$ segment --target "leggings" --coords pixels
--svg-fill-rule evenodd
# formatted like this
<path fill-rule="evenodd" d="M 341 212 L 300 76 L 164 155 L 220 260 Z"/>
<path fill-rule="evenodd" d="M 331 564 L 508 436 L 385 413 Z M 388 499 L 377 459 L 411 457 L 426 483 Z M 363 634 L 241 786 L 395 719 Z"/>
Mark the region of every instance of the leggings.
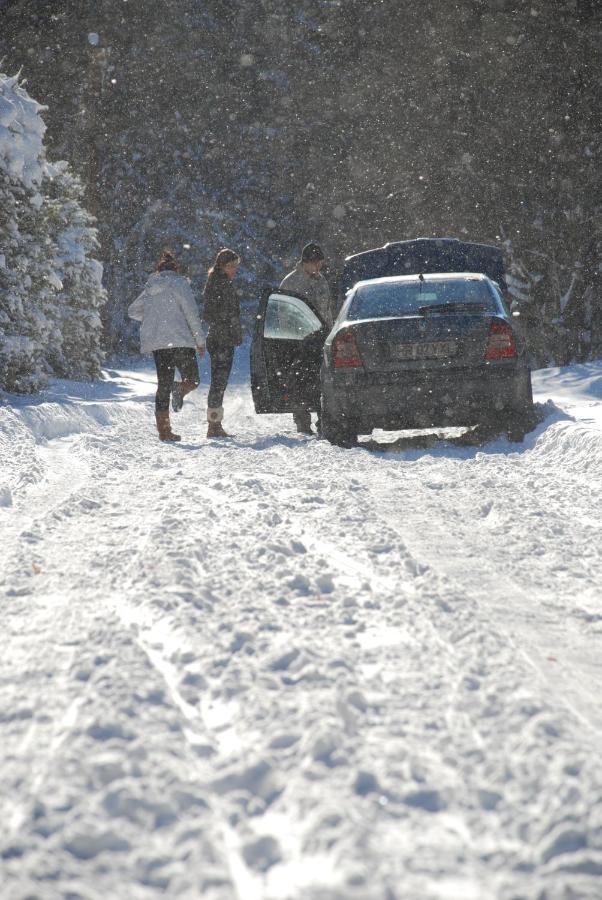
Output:
<path fill-rule="evenodd" d="M 158 385 L 155 400 L 155 408 L 157 412 L 168 410 L 170 397 L 173 386 L 176 368 L 179 370 L 182 380 L 190 382 L 197 386 L 200 382 L 195 349 L 187 347 L 161 349 L 154 351 L 153 355 L 157 372 Z"/>
<path fill-rule="evenodd" d="M 226 345 L 222 346 L 216 345 L 212 345 L 209 341 L 208 346 L 211 362 L 211 382 L 208 397 L 208 408 L 215 409 L 222 407 L 224 395 L 232 367 L 234 355 L 234 347 Z"/>

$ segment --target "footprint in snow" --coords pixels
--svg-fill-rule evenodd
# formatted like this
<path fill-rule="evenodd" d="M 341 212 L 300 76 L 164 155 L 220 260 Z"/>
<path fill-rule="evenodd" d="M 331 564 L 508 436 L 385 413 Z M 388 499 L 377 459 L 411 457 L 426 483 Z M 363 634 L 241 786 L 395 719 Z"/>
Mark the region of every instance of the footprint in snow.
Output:
<path fill-rule="evenodd" d="M 65 849 L 75 857 L 82 860 L 89 860 L 94 858 L 100 853 L 104 851 L 119 852 L 125 852 L 131 849 L 129 842 L 122 838 L 112 831 L 107 831 L 102 833 L 94 834 L 78 833 L 64 843 Z"/>
<path fill-rule="evenodd" d="M 494 810 L 502 799 L 501 795 L 497 792 L 484 789 L 478 790 L 478 797 L 481 808 L 487 811 Z"/>
<path fill-rule="evenodd" d="M 249 794 L 262 800 L 267 806 L 282 793 L 283 788 L 273 768 L 267 760 L 261 760 L 251 765 L 241 768 L 233 768 L 226 774 L 212 781 L 213 790 L 219 794 L 227 794 L 232 792 L 245 791 Z"/>
<path fill-rule="evenodd" d="M 541 857 L 545 864 L 558 855 L 571 854 L 584 849 L 588 846 L 588 841 L 587 836 L 584 832 L 571 827 L 561 826 L 559 830 L 554 834 L 542 848 Z"/>
<path fill-rule="evenodd" d="M 282 855 L 279 843 L 274 837 L 268 835 L 249 842 L 243 846 L 242 851 L 243 857 L 248 867 L 260 872 L 266 872 L 273 866 L 282 860 Z"/>
<path fill-rule="evenodd" d="M 335 588 L 334 582 L 332 574 L 328 573 L 323 573 L 316 578 L 316 584 L 320 593 L 324 594 L 328 594 L 333 592 Z"/>
<path fill-rule="evenodd" d="M 300 654 L 300 650 L 296 648 L 292 648 L 283 652 L 271 660 L 268 665 L 271 671 L 286 671 L 297 659 Z"/>
<path fill-rule="evenodd" d="M 366 796 L 371 793 L 380 793 L 380 787 L 377 777 L 371 772 L 359 770 L 354 781 L 353 788 L 356 794 L 360 796 Z"/>
<path fill-rule="evenodd" d="M 268 748 L 272 750 L 284 750 L 289 748 L 299 742 L 300 738 L 300 734 L 290 733 L 283 733 L 276 736 L 269 742 Z"/>
<path fill-rule="evenodd" d="M 295 591 L 300 594 L 307 595 L 310 593 L 310 582 L 308 578 L 302 574 L 298 574 L 288 581 L 287 585 L 290 589 Z"/>
<path fill-rule="evenodd" d="M 435 790 L 424 789 L 410 792 L 403 797 L 403 801 L 406 805 L 424 810 L 424 811 L 436 813 L 445 808 L 445 803 L 439 791 Z"/>

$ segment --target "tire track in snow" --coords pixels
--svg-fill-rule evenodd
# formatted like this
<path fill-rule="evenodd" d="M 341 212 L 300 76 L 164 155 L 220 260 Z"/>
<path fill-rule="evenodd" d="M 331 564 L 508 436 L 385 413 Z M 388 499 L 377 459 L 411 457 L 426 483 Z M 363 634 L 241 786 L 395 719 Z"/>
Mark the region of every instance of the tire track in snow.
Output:
<path fill-rule="evenodd" d="M 73 649 L 65 660 L 61 661 L 60 669 L 53 673 L 56 702 L 51 716 L 46 708 L 42 720 L 34 714 L 24 734 L 11 742 L 10 754 L 13 760 L 12 773 L 1 780 L 18 781 L 18 789 L 14 784 L 0 792 L 4 799 L 0 807 L 0 814 L 6 829 L 3 839 L 11 841 L 32 814 L 35 799 L 44 783 L 49 777 L 54 758 L 62 746 L 69 741 L 85 698 L 78 695 L 64 703 L 71 696 L 69 672 L 76 653 Z M 44 756 L 40 759 L 35 752 L 39 746 L 44 746 Z M 16 778 L 15 764 L 27 770 Z M 31 657 L 37 657 L 42 648 L 37 645 Z M 8 747 L 6 741 L 4 751 L 6 756 Z M 15 670 L 19 670 L 20 661 L 15 666 Z M 29 694 L 28 699 L 31 704 L 33 697 Z"/>
<path fill-rule="evenodd" d="M 183 696 L 180 690 L 181 672 L 173 662 L 173 656 L 181 652 L 181 639 L 170 627 L 167 616 L 149 625 L 146 612 L 142 609 L 124 603 L 121 595 L 106 604 L 126 627 L 133 630 L 136 642 L 166 685 L 172 701 L 189 723 L 183 733 L 193 753 L 206 748 L 209 741 L 219 745 L 223 740 L 222 729 L 212 728 L 203 712 Z M 215 800 L 211 805 L 214 819 L 221 834 L 226 864 L 231 876 L 237 900 L 262 900 L 263 894 L 262 880 L 244 863 L 242 842 L 238 838 L 235 831 L 229 824 L 227 818 L 219 809 Z M 199 775 L 206 788 L 210 791 L 214 775 L 212 768 L 198 760 Z M 235 730 L 230 726 L 228 730 L 235 735 Z M 239 750 L 241 744 L 235 740 Z"/>
<path fill-rule="evenodd" d="M 222 839 L 228 869 L 239 900 L 267 900 L 271 897 L 283 896 L 289 892 L 310 889 L 314 879 L 312 872 L 316 865 L 335 887 L 339 880 L 326 856 L 306 853 L 303 848 L 303 838 L 293 820 L 282 813 L 274 814 L 270 810 L 255 819 L 246 821 L 242 834 L 230 824 L 228 815 L 218 809 L 222 796 L 217 793 L 212 802 L 213 813 Z M 190 722 L 190 727 L 184 732 L 193 750 L 198 746 L 206 746 L 208 742 L 217 748 L 223 760 L 248 755 L 255 741 L 246 733 L 246 745 L 240 737 L 235 722 L 237 709 L 225 710 L 219 700 L 201 704 L 200 710 L 183 697 L 179 689 L 182 673 L 172 661 L 172 654 L 181 651 L 180 637 L 170 629 L 169 618 L 158 619 L 149 627 L 144 611 L 130 607 L 126 610 L 120 600 L 112 607 L 126 625 L 136 629 L 136 641 L 169 687 L 171 699 Z M 286 848 L 286 858 L 274 864 L 264 876 L 258 875 L 246 860 L 253 859 L 255 846 L 261 854 L 261 844 L 272 839 L 273 834 L 278 834 L 278 842 Z M 203 783 L 210 793 L 216 778 L 215 769 L 199 762 L 199 770 Z"/>
<path fill-rule="evenodd" d="M 554 865 L 588 864 L 562 849 L 569 839 L 550 808 L 519 809 L 524 797 L 539 795 L 551 804 L 551 753 L 565 763 L 567 740 L 543 739 L 537 728 L 554 725 L 546 709 L 521 712 L 514 700 L 535 705 L 539 697 L 522 683 L 522 669 L 514 665 L 514 652 L 474 615 L 475 606 L 450 579 L 440 581 L 434 572 L 409 571 L 417 565 L 405 543 L 425 522 L 411 513 L 423 496 L 413 483 L 405 486 L 401 499 L 412 500 L 403 530 L 391 529 L 372 505 L 367 490 L 350 499 L 352 471 L 369 481 L 385 467 L 362 452 L 342 453 L 310 441 L 293 490 L 279 478 L 283 454 L 269 445 L 251 465 L 243 454 L 229 484 L 233 454 L 226 448 L 200 448 L 195 456 L 135 440 L 106 451 L 106 469 L 122 464 L 121 476 L 112 487 L 128 490 L 116 510 L 128 527 L 115 535 L 106 516 L 110 486 L 99 476 L 100 506 L 95 513 L 97 547 L 86 547 L 85 520 L 63 532 L 53 523 L 49 557 L 69 537 L 63 553 L 88 565 L 96 582 L 88 597 L 92 603 L 127 595 L 126 616 L 139 619 L 149 646 L 157 665 L 137 646 L 149 669 L 132 670 L 126 642 L 118 657 L 128 679 L 128 703 L 142 682 L 163 683 L 162 666 L 184 704 L 193 705 L 182 681 L 195 668 L 185 657 L 191 644 L 210 688 L 198 687 L 197 693 L 233 705 L 208 721 L 218 754 L 204 760 L 191 759 L 191 744 L 170 731 L 171 750 L 189 761 L 188 784 L 200 782 L 199 766 L 213 772 L 223 785 L 242 785 L 238 760 L 246 747 L 286 782 L 282 793 L 264 807 L 254 797 L 255 809 L 237 807 L 240 789 L 207 795 L 231 819 L 226 830 L 233 884 L 244 884 L 248 867 L 267 898 L 333 896 L 392 897 L 401 883 L 406 898 L 433 898 L 434 848 L 438 888 L 452 896 L 483 896 L 494 879 L 496 897 L 514 896 L 528 883 L 519 868 L 531 864 L 539 887 L 579 876 L 556 875 Z M 324 871 L 314 883 L 303 881 L 298 864 L 324 861 L 357 861 L 354 886 Z M 504 771 L 504 742 L 514 727 L 525 770 Z M 276 861 L 263 838 L 277 838 L 284 827 L 294 833 L 290 846 L 280 840 L 282 861 Z M 234 712 L 242 750 L 217 739 Z M 169 690 L 167 703 L 157 704 L 157 713 L 190 723 Z M 61 573 L 74 592 L 87 584 L 73 564 Z M 140 700 L 134 721 L 140 729 L 156 722 Z M 376 617 L 390 622 L 394 634 L 369 633 Z M 204 509 L 196 500 L 198 478 L 206 478 Z M 585 772 L 571 776 L 577 789 L 591 784 Z M 569 796 L 558 798 L 571 814 L 579 811 Z M 199 717 L 197 735 L 187 732 L 195 747 L 205 730 Z M 170 830 L 161 834 L 163 844 L 176 853 Z M 330 493 L 326 483 L 333 472 L 341 487 Z M 158 730 L 150 736 L 161 749 L 166 735 Z M 539 870 L 538 852 L 547 859 L 548 875 Z M 262 873 L 255 868 L 263 851 L 268 870 Z M 127 508 L 137 491 L 142 510 Z M 162 646 L 160 632 L 167 622 L 170 638 Z M 284 743 L 266 749 L 267 735 Z M 364 664 L 374 665 L 372 676 L 361 671 Z M 175 530 L 185 514 L 185 533 Z M 296 453 L 289 464 L 301 466 Z M 357 707 L 347 701 L 354 691 Z M 475 720 L 482 730 L 471 734 Z"/>
<path fill-rule="evenodd" d="M 573 846 L 568 836 L 565 843 L 553 837 L 556 829 L 554 816 L 547 818 L 547 831 L 542 828 L 542 858 L 547 862 L 539 871 L 542 878 L 553 879 L 552 871 L 560 873 L 562 866 L 548 866 L 548 858 L 576 852 L 575 865 L 585 880 L 582 885 L 584 896 L 589 896 L 587 874 L 597 869 L 595 843 L 589 854 L 579 863 L 577 848 L 586 841 L 596 819 L 596 810 L 602 808 L 602 786 L 587 758 L 587 747 L 593 750 L 591 729 L 599 731 L 589 708 L 582 714 L 583 693 L 580 684 L 571 677 L 567 679 L 569 686 L 558 682 L 559 697 L 547 697 L 550 675 L 543 665 L 542 655 L 535 655 L 524 632 L 519 632 L 520 642 L 509 631 L 507 621 L 486 598 L 489 587 L 495 597 L 522 597 L 527 605 L 530 599 L 523 591 L 508 589 L 511 582 L 506 574 L 494 584 L 491 572 L 475 566 L 480 580 L 466 581 L 466 570 L 474 560 L 462 551 L 470 546 L 474 535 L 459 517 L 451 523 L 445 521 L 446 512 L 428 501 L 421 513 L 422 520 L 416 528 L 416 516 L 399 531 L 402 538 L 407 535 L 409 543 L 421 551 L 436 572 L 440 561 L 445 559 L 445 578 L 452 594 L 461 588 L 483 624 L 485 633 L 493 627 L 485 621 L 493 613 L 494 627 L 511 651 L 510 666 L 517 663 L 526 673 L 534 669 L 538 676 L 533 698 L 541 708 L 533 721 L 542 723 L 544 733 L 533 749 L 540 755 L 542 770 L 554 768 L 554 756 L 550 755 L 556 741 L 558 745 L 554 752 L 564 758 L 567 770 L 573 777 L 582 771 L 578 786 L 588 798 L 589 804 L 585 814 L 580 806 L 577 793 L 571 797 L 566 776 L 558 782 L 566 794 L 566 802 L 582 829 Z M 383 522 L 396 527 L 395 505 L 382 489 L 371 485 L 374 496 L 373 506 L 382 514 Z M 575 717 L 588 727 L 589 734 L 572 735 L 571 717 Z M 453 492 L 450 505 L 452 510 L 463 506 Z M 418 482 L 421 477 L 421 467 L 417 467 L 412 480 Z M 476 558 L 487 560 L 485 545 Z M 525 830 L 531 826 L 522 812 L 523 826 Z M 493 571 L 506 571 L 499 564 Z M 512 609 L 520 608 L 514 599 Z M 522 683 L 529 684 L 528 673 Z M 429 521 L 429 533 L 423 526 Z M 562 710 L 563 705 L 569 714 L 568 718 Z M 424 539 L 428 532 L 428 544 Z"/>
<path fill-rule="evenodd" d="M 343 573 L 343 570 L 348 577 L 349 568 L 353 568 L 357 574 L 374 578 L 374 572 L 373 567 L 360 566 L 356 561 L 354 565 L 349 566 L 352 562 L 348 556 L 340 551 L 336 551 L 339 564 Z M 317 546 L 317 552 L 320 554 L 324 553 L 325 548 L 328 552 L 329 557 L 334 555 L 333 546 L 328 544 L 325 546 L 321 540 Z M 386 589 L 390 589 L 394 584 L 392 579 L 383 580 L 378 584 L 381 588 L 386 585 Z M 220 499 L 220 506 L 228 505 L 222 496 Z M 285 522 L 283 528 L 287 530 L 287 536 L 290 537 L 290 529 L 288 529 Z"/>
<path fill-rule="evenodd" d="M 282 885 L 286 883 L 289 889 L 296 885 L 302 892 L 307 884 L 308 874 L 316 860 L 315 856 L 310 856 L 302 851 L 302 843 L 300 837 L 295 841 L 289 836 L 286 842 L 287 847 L 286 860 L 270 869 L 268 883 L 276 882 Z M 257 735 L 255 731 L 246 734 L 247 752 L 252 751 Z M 269 809 L 266 814 L 250 823 L 251 828 L 256 820 L 259 824 L 272 821 L 272 814 Z M 226 757 L 230 757 L 232 750 L 232 743 L 229 739 L 225 749 Z M 218 746 L 222 744 L 221 727 L 219 727 L 215 742 Z M 320 871 L 325 872 L 328 868 L 327 862 L 324 858 L 320 863 Z M 256 836 L 258 841 L 266 840 L 266 835 L 260 829 Z M 232 729 L 227 724 L 233 712 L 231 710 L 225 721 L 227 733 Z M 278 646 L 272 646 L 272 656 L 278 656 Z M 164 630 L 162 619 L 157 624 L 159 633 Z M 234 844 L 240 848 L 242 842 L 238 839 Z M 290 835 L 294 835 L 296 829 L 290 828 Z M 253 845 L 253 840 L 249 839 L 248 844 Z M 329 879 L 335 880 L 332 872 Z M 278 813 L 280 821 L 283 813 Z M 236 833 L 230 830 L 231 837 Z M 173 612 L 177 617 L 177 609 Z"/>
<path fill-rule="evenodd" d="M 507 636 L 505 640 L 507 649 L 506 656 L 510 655 L 509 656 L 511 661 L 515 662 L 517 656 L 522 656 L 525 651 L 521 648 L 517 648 L 515 642 Z M 453 595 L 454 591 L 454 585 L 447 583 L 445 586 L 445 593 Z M 323 521 L 320 521 L 318 526 L 319 530 L 323 529 L 324 525 Z M 475 735 L 474 726 L 469 724 L 469 727 L 473 735 Z M 485 634 L 488 630 L 493 635 L 490 626 L 485 626 Z M 529 665 L 533 664 L 531 660 L 525 660 L 525 661 Z M 373 505 L 378 509 L 379 507 L 379 502 Z M 516 692 L 516 688 L 517 687 L 513 688 L 509 685 L 512 691 Z M 392 511 L 390 509 L 390 505 L 387 505 L 387 511 Z M 385 520 L 385 516 L 383 514 L 382 519 L 384 525 Z M 483 741 L 484 740 L 480 739 L 480 745 L 483 746 Z M 388 517 L 386 518 L 387 524 L 390 524 Z M 499 643 L 496 637 L 494 639 L 495 642 Z M 358 571 L 357 565 L 355 568 L 356 572 Z M 500 644 L 500 650 L 503 646 L 503 644 Z M 594 790 L 594 796 L 595 794 L 595 786 L 593 786 Z M 415 522 L 415 517 L 411 521 Z M 472 679 L 469 678 L 469 684 Z M 379 496 L 378 500 L 382 499 Z M 448 582 L 448 579 L 445 581 Z M 514 660 L 512 659 L 514 656 Z"/>
<path fill-rule="evenodd" d="M 60 594 L 52 598 L 48 591 L 53 580 L 68 581 L 72 592 L 79 581 L 86 588 L 85 570 L 90 561 L 90 551 L 96 552 L 96 548 L 89 548 L 86 531 L 81 532 L 81 524 L 72 513 L 78 506 L 82 478 L 74 485 L 68 478 L 58 477 L 43 510 L 35 517 L 40 533 L 39 541 L 43 576 L 37 580 L 35 596 L 32 604 L 37 616 L 40 601 L 53 608 L 52 613 L 56 625 L 56 612 L 65 610 L 63 598 Z M 11 818 L 12 832 L 22 830 L 29 817 L 29 808 L 36 795 L 43 794 L 44 782 L 53 780 L 57 756 L 73 739 L 79 715 L 89 699 L 87 692 L 70 703 L 62 716 L 57 717 L 52 724 L 52 735 L 40 741 L 40 728 L 31 727 L 20 747 L 20 751 L 34 750 L 35 765 L 30 769 L 29 787 L 26 792 L 20 787 L 21 802 L 13 808 Z M 60 701 L 67 695 L 68 671 L 75 655 L 72 649 L 69 659 L 62 666 L 63 677 L 57 679 L 56 671 L 53 680 Z M 92 852 L 89 838 L 78 838 L 82 848 L 75 854 Z M 70 560 L 69 570 L 57 569 L 55 559 L 64 564 L 66 557 Z M 172 696 L 181 713 L 185 707 L 178 694 Z M 89 602 L 79 608 L 85 619 L 85 610 L 90 608 Z M 53 550 L 57 540 L 60 544 L 62 552 L 58 554 Z M 224 893 L 216 888 L 211 895 L 220 896 Z M 41 642 L 47 640 L 48 633 L 39 635 Z M 95 501 L 95 509 L 101 505 Z"/>
<path fill-rule="evenodd" d="M 43 538 L 43 533 L 52 521 L 69 502 L 78 495 L 90 472 L 89 465 L 82 459 L 81 449 L 85 444 L 85 438 L 63 438 L 51 447 L 37 447 L 37 453 L 44 464 L 44 481 L 31 483 L 18 498 L 15 504 L 7 509 L 0 508 L 0 522 L 2 529 L 3 564 L 0 585 L 4 584 L 9 596 L 15 594 L 14 581 L 18 579 L 19 585 L 15 592 L 28 593 L 31 583 L 31 575 L 38 573 L 39 567 L 38 563 L 37 546 Z M 33 514 L 27 513 L 24 520 L 22 515 L 26 507 L 34 508 Z"/>
<path fill-rule="evenodd" d="M 245 734 L 245 748 L 239 738 L 233 743 L 232 733 L 236 731 L 232 724 L 232 718 L 236 712 L 236 708 L 227 710 L 223 719 L 210 710 L 213 701 L 198 714 L 186 701 L 182 701 L 178 686 L 182 673 L 171 663 L 171 656 L 178 651 L 182 637 L 180 627 L 178 635 L 169 629 L 173 618 L 177 623 L 178 609 L 169 615 L 157 617 L 157 613 L 139 607 L 135 610 L 129 609 L 125 615 L 125 621 L 136 621 L 142 628 L 145 635 L 144 644 L 156 665 L 170 683 L 172 691 L 178 696 L 185 712 L 204 722 L 204 731 L 222 752 L 222 764 L 243 751 L 251 755 L 259 733 L 254 730 Z M 229 865 L 243 885 L 248 885 L 242 896 L 268 897 L 266 886 L 243 861 L 243 857 L 255 845 L 270 839 L 263 828 L 258 830 L 253 827 L 256 821 L 259 825 L 265 820 L 263 816 L 245 823 L 249 831 L 244 840 L 225 822 L 223 833 L 227 836 L 231 854 L 236 851 L 235 857 L 230 859 Z M 276 881 L 290 889 L 297 883 L 300 890 L 308 883 L 308 874 L 312 865 L 312 857 L 302 851 L 301 837 L 293 841 L 294 828 L 287 840 L 287 860 L 269 869 L 268 882 Z M 203 487 L 200 492 L 223 507 L 229 502 L 218 492 Z M 320 869 L 324 872 L 329 868 L 324 858 L 320 863 Z M 278 656 L 278 646 L 272 646 L 272 656 Z M 251 517 L 257 522 L 255 512 L 250 512 Z M 207 712 L 212 712 L 208 722 Z M 267 821 L 272 820 L 270 812 Z M 329 877 L 334 880 L 334 873 Z M 224 730 L 226 739 L 224 747 Z"/>
<path fill-rule="evenodd" d="M 177 691 L 173 691 L 175 687 L 174 680 L 175 676 L 173 670 L 170 670 L 169 664 L 164 656 L 158 656 L 156 649 L 148 644 L 145 649 L 158 670 L 169 681 L 171 676 L 171 697 L 176 700 L 176 705 L 184 712 L 190 712 L 189 706 Z M 78 559 L 80 565 L 85 563 L 87 553 L 81 545 L 82 538 L 76 537 L 75 541 L 67 542 L 73 559 Z M 253 873 L 245 866 L 241 868 L 242 862 L 239 858 L 230 861 L 231 867 L 240 874 L 234 877 L 249 883 L 253 880 Z M 234 840 L 235 832 L 231 829 L 225 828 L 224 834 L 229 834 L 228 842 L 230 847 L 241 846 L 240 840 Z M 49 531 L 56 530 L 57 523 L 53 515 Z M 64 531 L 60 538 L 64 541 L 66 536 Z M 256 890 L 259 897 L 260 886 Z M 249 893 L 241 895 L 246 897 Z M 49 552 L 48 546 L 45 552 Z M 245 873 L 243 878 L 241 872 Z M 58 750 L 58 746 L 53 749 Z"/>
<path fill-rule="evenodd" d="M 602 668 L 597 682 L 593 683 L 581 675 L 578 665 L 575 671 L 565 665 L 549 650 L 571 627 L 560 607 L 561 620 L 554 609 L 549 608 L 546 617 L 533 615 L 534 603 L 541 608 L 541 599 L 519 581 L 522 573 L 513 563 L 513 554 L 520 549 L 520 539 L 512 538 L 512 520 L 519 521 L 520 513 L 510 498 L 513 492 L 510 487 L 503 505 L 502 518 L 497 522 L 493 539 L 487 529 L 477 530 L 459 517 L 454 517 L 453 524 L 446 520 L 445 510 L 435 509 L 427 493 L 424 497 L 423 519 L 429 521 L 428 543 L 424 538 L 424 529 L 416 529 L 407 537 L 436 570 L 439 560 L 444 560 L 446 575 L 480 606 L 486 608 L 515 650 L 537 674 L 540 684 L 544 685 L 552 680 L 556 686 L 558 700 L 589 729 L 599 734 L 602 730 L 602 711 L 597 700 L 602 687 Z M 373 490 L 375 508 L 383 509 L 383 520 L 395 527 L 394 506 L 381 490 Z M 456 489 L 451 509 L 461 508 L 462 497 Z M 556 513 L 547 502 L 546 515 L 552 518 Z M 495 507 L 493 501 L 487 504 L 488 516 Z M 510 607 L 507 598 L 513 598 Z M 587 695 L 591 699 L 584 705 Z"/>
<path fill-rule="evenodd" d="M 292 850 L 289 843 L 287 855 L 287 860 L 283 863 L 285 871 L 289 873 L 289 877 L 292 871 L 296 871 L 296 878 L 302 879 L 304 873 L 303 882 L 304 885 L 307 881 L 307 862 L 308 856 L 306 851 L 304 855 L 298 843 L 296 851 Z M 290 530 L 287 524 L 283 522 L 282 529 L 287 536 L 274 534 L 269 543 L 278 543 L 281 547 L 285 546 L 286 541 L 290 539 Z M 283 876 L 281 867 L 277 863 L 270 871 L 270 880 L 279 879 L 281 883 Z M 241 531 L 245 531 L 247 525 L 246 521 L 240 522 L 241 516 L 241 505 L 236 503 L 238 524 Z M 254 521 L 255 526 L 257 530 L 261 531 L 261 519 L 257 517 L 256 511 L 251 510 L 249 514 Z M 217 494 L 214 499 L 219 499 L 222 508 L 228 504 L 224 497 Z M 244 560 L 239 560 L 239 565 L 243 565 L 243 571 L 241 576 L 241 580 L 245 581 Z M 277 646 L 273 644 L 272 649 L 272 655 L 278 655 Z M 265 835 L 258 834 L 258 840 L 265 838 Z M 304 867 L 302 860 L 305 859 L 305 873 L 301 871 Z M 202 492 L 207 495 L 207 488 L 203 488 Z M 253 734 L 251 740 L 252 744 L 255 740 L 255 735 Z M 322 862 L 322 871 L 327 867 Z M 177 616 L 177 609 L 173 612 Z M 306 554 L 305 547 L 302 553 Z M 347 558 L 343 561 L 346 565 Z M 270 812 L 268 815 L 268 821 L 271 814 Z M 219 540 L 219 532 L 216 539 Z M 151 553 L 155 552 L 151 547 Z M 215 497 L 210 492 L 210 496 Z M 247 517 L 243 515 L 243 520 Z"/>

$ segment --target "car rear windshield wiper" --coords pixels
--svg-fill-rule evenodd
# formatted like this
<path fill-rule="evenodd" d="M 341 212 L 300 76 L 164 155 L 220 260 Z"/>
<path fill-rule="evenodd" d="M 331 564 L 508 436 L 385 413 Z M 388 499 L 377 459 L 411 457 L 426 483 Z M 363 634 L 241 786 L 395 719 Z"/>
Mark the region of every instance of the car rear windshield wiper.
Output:
<path fill-rule="evenodd" d="M 426 314 L 432 312 L 444 312 L 451 311 L 455 312 L 460 311 L 475 311 L 479 312 L 486 311 L 490 308 L 486 304 L 467 301 L 459 301 L 455 302 L 451 302 L 425 305 L 418 307 L 419 314 Z"/>

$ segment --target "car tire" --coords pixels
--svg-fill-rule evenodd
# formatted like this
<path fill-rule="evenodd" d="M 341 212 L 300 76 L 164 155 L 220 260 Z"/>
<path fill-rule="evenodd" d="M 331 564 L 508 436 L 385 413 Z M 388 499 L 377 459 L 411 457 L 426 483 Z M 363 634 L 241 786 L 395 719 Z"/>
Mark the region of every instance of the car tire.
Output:
<path fill-rule="evenodd" d="M 505 430 L 509 441 L 513 443 L 522 443 L 529 429 L 523 424 L 517 421 L 508 425 Z"/>
<path fill-rule="evenodd" d="M 336 446 L 347 448 L 351 448 L 357 444 L 358 431 L 354 423 L 341 416 L 337 418 L 323 408 L 321 415 L 321 432 L 323 437 L 330 443 Z"/>
<path fill-rule="evenodd" d="M 536 419 L 532 393 L 531 376 L 529 374 L 522 401 L 519 406 L 513 408 L 507 412 L 505 430 L 511 442 L 522 442 L 526 434 L 534 428 L 536 423 Z"/>

